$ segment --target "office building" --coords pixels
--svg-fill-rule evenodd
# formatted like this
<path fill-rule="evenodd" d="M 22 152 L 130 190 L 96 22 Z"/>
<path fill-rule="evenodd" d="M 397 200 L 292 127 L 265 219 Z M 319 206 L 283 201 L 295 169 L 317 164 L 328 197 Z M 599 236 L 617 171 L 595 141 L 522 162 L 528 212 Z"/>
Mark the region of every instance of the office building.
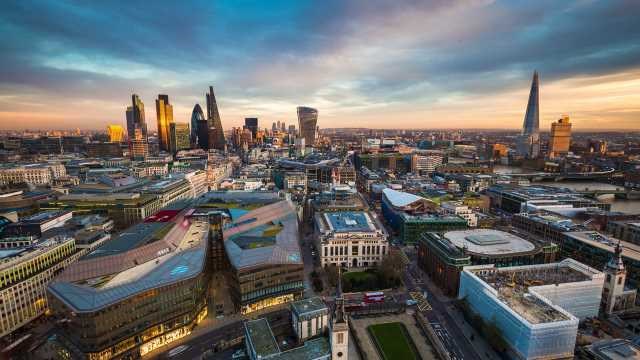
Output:
<path fill-rule="evenodd" d="M 135 223 L 149 216 L 159 210 L 161 202 L 159 198 L 152 194 L 145 194 L 121 192 L 123 193 L 89 193 L 62 195 L 57 198 L 41 203 L 39 207 L 43 210 L 70 210 L 77 214 L 101 214 L 114 220 L 116 227 L 123 228 Z"/>
<path fill-rule="evenodd" d="M 559 246 L 549 243 L 534 243 L 513 234 L 491 229 L 473 229 L 475 230 L 452 231 L 441 233 L 424 233 L 418 242 L 418 264 L 434 281 L 444 292 L 450 295 L 457 295 L 460 274 L 464 266 L 473 265 L 492 264 L 499 267 L 548 263 L 556 261 L 559 251 Z"/>
<path fill-rule="evenodd" d="M 317 137 L 317 130 L 318 110 L 308 107 L 298 107 L 297 110 L 299 132 L 299 136 L 305 140 L 306 146 L 311 147 L 315 144 L 315 141 Z"/>
<path fill-rule="evenodd" d="M 147 141 L 147 127 L 145 117 L 144 104 L 136 94 L 132 94 L 132 105 L 128 107 L 126 112 L 127 128 L 127 133 L 129 140 L 136 139 L 136 129 L 140 130 L 138 137 L 142 140 Z"/>
<path fill-rule="evenodd" d="M 122 157 L 123 154 L 121 146 L 119 142 L 91 142 L 91 143 L 86 144 L 87 157 L 91 157 L 102 158 L 107 158 Z"/>
<path fill-rule="evenodd" d="M 190 122 L 190 126 L 191 134 L 190 136 L 192 144 L 198 146 L 200 143 L 199 136 L 200 138 L 199 129 L 199 123 L 203 121 L 206 122 L 206 118 L 205 118 L 202 110 L 199 104 L 196 104 L 193 109 Z"/>
<path fill-rule="evenodd" d="M 551 130 L 549 144 L 549 157 L 554 158 L 561 155 L 565 155 L 569 151 L 571 140 L 571 126 L 570 120 L 568 116 L 565 115 L 555 122 L 551 124 Z"/>
<path fill-rule="evenodd" d="M 435 213 L 436 204 L 431 201 L 416 195 L 387 188 L 384 188 L 382 196 L 382 214 L 387 222 L 403 243 L 408 244 L 415 244 L 424 232 L 442 232 L 467 228 L 467 221 L 459 216 L 443 215 Z"/>
<path fill-rule="evenodd" d="M 170 131 L 170 146 L 169 151 L 174 154 L 181 150 L 188 149 L 191 147 L 190 132 L 189 125 L 186 123 L 178 123 L 172 122 L 169 127 Z"/>
<path fill-rule="evenodd" d="M 252 137 L 254 140 L 257 136 L 258 126 L 258 118 L 245 118 L 245 128 L 251 131 Z"/>
<path fill-rule="evenodd" d="M 61 236 L 26 246 L 3 248 L 0 252 L 0 337 L 7 335 L 44 314 L 48 306 L 46 291 L 47 284 L 64 268 L 74 261 L 76 252 L 75 239 Z"/>
<path fill-rule="evenodd" d="M 157 129 L 159 144 L 161 150 L 167 151 L 171 151 L 171 144 L 170 125 L 174 122 L 173 115 L 173 108 L 169 101 L 168 95 L 159 94 L 156 100 Z"/>
<path fill-rule="evenodd" d="M 472 209 L 462 203 L 461 201 L 457 202 L 447 202 L 441 203 L 440 211 L 444 214 L 449 215 L 453 215 L 458 216 L 466 220 L 468 227 L 476 227 L 478 222 L 477 214 L 474 213 Z"/>
<path fill-rule="evenodd" d="M 535 71 L 533 77 L 523 125 L 523 129 L 521 134 L 518 139 L 517 147 L 519 155 L 520 155 L 528 159 L 534 159 L 538 158 L 540 150 L 539 117 L 539 80 L 537 71 Z"/>
<path fill-rule="evenodd" d="M 109 142 L 119 143 L 123 141 L 124 139 L 124 129 L 119 125 L 113 125 L 113 124 L 107 126 L 107 134 L 109 138 Z"/>
<path fill-rule="evenodd" d="M 559 244 L 564 257 L 570 257 L 596 268 L 603 269 L 610 260 L 616 253 L 619 244 L 620 253 L 626 272 L 626 279 L 633 285 L 637 287 L 640 283 L 640 246 L 630 243 L 622 241 L 595 231 L 571 231 L 564 233 L 565 236 Z"/>
<path fill-rule="evenodd" d="M 430 174 L 437 170 L 436 168 L 443 164 L 444 155 L 441 151 L 427 150 L 420 150 L 422 151 L 417 151 L 411 155 L 411 172 L 417 174 Z"/>
<path fill-rule="evenodd" d="M 63 164 L 35 163 L 36 164 L 19 165 L 11 167 L 0 169 L 0 185 L 6 185 L 26 183 L 37 185 L 51 185 L 55 179 L 63 178 L 67 175 L 65 166 Z"/>
<path fill-rule="evenodd" d="M 225 139 L 221 120 L 212 86 L 209 86 L 209 93 L 206 94 L 207 110 L 208 139 L 208 148 L 210 149 L 225 150 Z"/>
<path fill-rule="evenodd" d="M 487 189 L 486 194 L 489 198 L 491 207 L 497 209 L 513 214 L 531 212 L 535 212 L 543 210 L 563 210 L 570 211 L 575 208 L 598 208 L 604 210 L 610 210 L 611 204 L 588 198 L 571 190 L 542 185 L 521 186 L 506 184 L 496 184 L 491 186 Z"/>
<path fill-rule="evenodd" d="M 232 270 L 231 297 L 241 313 L 246 314 L 271 306 L 300 299 L 304 291 L 303 277 L 303 265 L 299 243 L 298 217 L 295 207 L 289 199 L 275 202 L 251 210 L 237 209 L 231 212 L 232 220 L 223 230 L 224 247 Z"/>
<path fill-rule="evenodd" d="M 189 215 L 191 209 L 179 208 L 166 209 L 127 230 L 70 266 L 48 286 L 50 305 L 53 315 L 60 319 L 56 328 L 56 341 L 69 358 L 105 359 L 120 358 L 137 358 L 189 334 L 195 326 L 207 316 L 207 293 L 208 273 L 206 269 L 209 226 L 206 222 L 193 220 Z"/>
<path fill-rule="evenodd" d="M 566 259 L 557 263 L 538 265 L 497 268 L 491 265 L 465 267 L 462 273 L 459 292 L 459 299 L 463 299 L 469 309 L 487 323 L 495 325 L 507 345 L 507 355 L 515 359 L 542 359 L 573 358 L 579 320 L 598 316 L 604 280 L 603 273 L 571 259 Z"/>
<path fill-rule="evenodd" d="M 317 212 L 314 216 L 314 228 L 316 244 L 319 254 L 321 266 L 325 267 L 331 265 L 350 268 L 363 268 L 376 267 L 388 253 L 388 237 L 381 223 L 373 213 L 366 211 L 331 211 L 329 212 Z"/>
<path fill-rule="evenodd" d="M 127 124 L 127 130 L 129 141 L 129 147 L 130 155 L 133 160 L 145 160 L 149 153 L 147 127 L 145 117 L 144 104 L 136 94 L 132 94 L 132 106 L 128 107 L 126 112 Z"/>

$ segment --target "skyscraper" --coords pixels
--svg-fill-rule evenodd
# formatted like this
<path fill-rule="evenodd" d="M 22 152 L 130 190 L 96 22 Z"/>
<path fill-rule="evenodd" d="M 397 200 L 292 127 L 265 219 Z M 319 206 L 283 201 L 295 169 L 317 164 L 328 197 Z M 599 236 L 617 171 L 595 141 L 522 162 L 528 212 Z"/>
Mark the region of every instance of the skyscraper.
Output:
<path fill-rule="evenodd" d="M 134 138 L 136 131 L 136 129 L 140 129 L 141 138 L 147 141 L 147 128 L 145 119 L 144 104 L 136 94 L 132 94 L 132 106 L 128 107 L 126 112 L 127 126 L 127 134 L 130 140 Z"/>
<path fill-rule="evenodd" d="M 298 107 L 297 112 L 299 124 L 299 133 L 300 137 L 305 139 L 306 146 L 313 146 L 315 142 L 317 130 L 317 126 L 318 112 L 316 109 L 308 107 Z"/>
<path fill-rule="evenodd" d="M 188 123 L 179 123 L 171 122 L 170 125 L 170 149 L 169 149 L 172 153 L 176 153 L 177 151 L 190 148 L 190 131 Z"/>
<path fill-rule="evenodd" d="M 109 141 L 112 142 L 122 142 L 124 138 L 124 129 L 119 125 L 113 125 L 113 124 L 107 126 L 107 133 L 109 137 Z"/>
<path fill-rule="evenodd" d="M 252 134 L 252 138 L 256 138 L 257 133 L 258 129 L 258 118 L 245 118 L 245 128 L 250 130 Z"/>
<path fill-rule="evenodd" d="M 170 151 L 170 124 L 173 123 L 173 108 L 169 101 L 168 95 L 159 94 L 156 100 L 157 128 L 158 133 L 159 145 L 160 149 L 166 151 Z"/>
<path fill-rule="evenodd" d="M 564 114 L 559 120 L 551 124 L 551 131 L 549 143 L 549 157 L 553 158 L 559 155 L 566 154 L 569 150 L 571 138 L 571 125 L 569 117 Z"/>
<path fill-rule="evenodd" d="M 198 140 L 198 127 L 199 121 L 207 121 L 199 104 L 196 104 L 193 109 L 190 123 L 191 127 L 190 132 L 191 130 L 191 143 L 195 145 L 200 144 Z"/>
<path fill-rule="evenodd" d="M 144 104 L 136 94 L 132 94 L 132 106 L 128 106 L 126 113 L 130 155 L 133 160 L 144 160 L 148 155 L 148 140 L 144 109 Z"/>
<path fill-rule="evenodd" d="M 209 87 L 209 92 L 206 96 L 207 108 L 207 118 L 209 129 L 209 148 L 212 149 L 224 150 L 225 146 L 225 141 L 224 134 L 218 109 L 217 104 L 213 90 L 212 86 Z"/>
<path fill-rule="evenodd" d="M 518 153 L 526 158 L 533 159 L 538 158 L 540 149 L 539 138 L 539 81 L 537 71 L 534 71 L 530 93 L 523 125 L 523 129 L 518 141 Z"/>

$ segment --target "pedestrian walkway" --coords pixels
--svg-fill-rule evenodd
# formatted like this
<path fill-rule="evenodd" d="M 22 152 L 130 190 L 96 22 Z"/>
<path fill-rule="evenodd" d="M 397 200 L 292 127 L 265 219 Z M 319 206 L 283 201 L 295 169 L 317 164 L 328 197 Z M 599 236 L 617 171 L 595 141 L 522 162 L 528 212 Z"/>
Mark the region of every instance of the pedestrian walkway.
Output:
<path fill-rule="evenodd" d="M 422 312 L 429 311 L 433 310 L 431 305 L 427 300 L 422 293 L 418 292 L 409 292 L 410 295 L 413 300 L 417 302 L 418 309 Z"/>

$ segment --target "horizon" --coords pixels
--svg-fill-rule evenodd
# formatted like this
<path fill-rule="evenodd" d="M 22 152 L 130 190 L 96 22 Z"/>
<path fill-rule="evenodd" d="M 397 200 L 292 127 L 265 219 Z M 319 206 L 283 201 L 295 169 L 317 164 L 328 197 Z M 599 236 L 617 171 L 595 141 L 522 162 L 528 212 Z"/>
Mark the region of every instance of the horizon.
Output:
<path fill-rule="evenodd" d="M 640 7 L 632 2 L 618 1 L 517 3 L 496 1 L 412 2 L 312 2 L 282 1 L 271 3 L 209 3 L 163 4 L 151 15 L 146 4 L 104 3 L 89 6 L 45 0 L 36 13 L 24 3 L 8 3 L 0 17 L 0 28 L 10 35 L 0 47 L 0 129 L 99 130 L 110 124 L 124 125 L 131 94 L 136 92 L 146 105 L 146 121 L 151 132 L 156 130 L 155 100 L 158 94 L 168 94 L 176 122 L 189 122 L 194 104 L 203 105 L 209 84 L 214 87 L 224 129 L 241 126 L 245 117 L 258 117 L 262 128 L 280 120 L 297 126 L 296 106 L 310 106 L 319 110 L 318 127 L 335 128 L 348 122 L 349 128 L 388 129 L 491 129 L 519 130 L 522 126 L 533 70 L 540 73 L 540 129 L 547 132 L 551 123 L 564 114 L 569 116 L 576 132 L 640 130 L 640 48 L 636 43 L 640 30 L 635 24 L 640 13 Z M 217 19 L 213 22 L 193 21 L 193 15 Z M 176 20 L 158 23 L 157 18 Z"/>

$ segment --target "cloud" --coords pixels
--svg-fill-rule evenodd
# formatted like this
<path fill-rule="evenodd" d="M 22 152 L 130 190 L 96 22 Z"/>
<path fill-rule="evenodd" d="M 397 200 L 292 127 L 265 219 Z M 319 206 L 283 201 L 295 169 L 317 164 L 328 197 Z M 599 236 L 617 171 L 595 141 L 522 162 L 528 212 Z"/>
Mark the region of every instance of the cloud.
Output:
<path fill-rule="evenodd" d="M 36 3 L 12 2 L 4 5 L 0 18 L 0 31 L 8 35 L 0 45 L 0 127 L 37 127 L 53 126 L 47 119 L 64 119 L 54 125 L 98 129 L 110 122 L 124 122 L 124 111 L 132 92 L 140 94 L 147 105 L 147 122 L 155 128 L 153 100 L 158 93 L 169 93 L 178 121 L 188 121 L 194 102 L 203 103 L 207 85 L 214 84 L 225 126 L 240 126 L 243 116 L 259 116 L 265 125 L 277 120 L 295 122 L 295 105 L 303 104 L 318 107 L 321 127 L 352 125 L 378 127 L 443 127 L 450 126 L 477 127 L 500 125 L 519 127 L 533 68 L 541 72 L 543 119 L 555 118 L 558 112 L 571 112 L 592 126 L 638 128 L 636 101 L 626 93 L 640 93 L 640 84 L 625 77 L 637 75 L 640 68 L 640 27 L 636 26 L 640 5 L 633 0 L 559 2 L 550 0 L 534 1 L 377 1 L 246 1 L 138 2 L 116 1 L 93 3 L 42 0 Z M 562 97 L 581 96 L 591 100 L 570 99 L 564 109 L 559 101 L 545 96 L 548 92 Z M 610 95 L 621 85 L 626 94 Z M 616 105 L 608 106 L 597 99 L 607 99 Z"/>

